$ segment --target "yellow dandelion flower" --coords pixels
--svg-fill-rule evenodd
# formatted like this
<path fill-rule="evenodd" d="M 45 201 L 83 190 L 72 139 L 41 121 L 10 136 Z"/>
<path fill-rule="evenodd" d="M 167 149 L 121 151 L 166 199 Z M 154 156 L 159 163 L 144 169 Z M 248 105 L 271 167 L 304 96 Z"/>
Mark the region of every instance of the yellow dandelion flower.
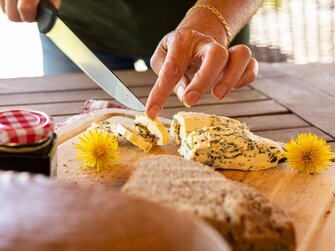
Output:
<path fill-rule="evenodd" d="M 324 170 L 327 170 L 327 168 L 330 164 L 333 154 L 331 150 L 329 145 L 326 145 L 326 141 L 310 133 L 308 134 L 300 134 L 296 140 L 292 140 L 287 144 L 285 148 L 286 152 L 284 154 L 291 168 L 295 169 L 299 172 L 303 172 L 309 174 L 315 174 L 319 173 Z"/>
<path fill-rule="evenodd" d="M 85 134 L 79 138 L 79 142 L 74 147 L 78 150 L 76 153 L 76 158 L 83 161 L 78 164 L 82 167 L 93 168 L 99 171 L 104 168 L 110 168 L 114 165 L 120 163 L 120 156 L 118 150 L 118 142 L 116 136 L 111 135 L 106 131 L 100 131 L 96 128 L 92 129 L 94 130 L 90 130 Z"/>

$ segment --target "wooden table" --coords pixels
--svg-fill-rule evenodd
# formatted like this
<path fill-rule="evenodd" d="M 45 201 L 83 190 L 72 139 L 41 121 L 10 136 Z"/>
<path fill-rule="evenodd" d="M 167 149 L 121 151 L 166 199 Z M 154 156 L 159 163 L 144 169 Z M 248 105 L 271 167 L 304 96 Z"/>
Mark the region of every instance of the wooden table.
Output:
<path fill-rule="evenodd" d="M 335 64 L 326 64 L 293 65 L 287 64 L 261 64 L 259 76 L 255 83 L 251 86 L 240 90 L 235 90 L 223 100 L 219 102 L 215 100 L 208 94 L 195 106 L 190 110 L 232 117 L 247 123 L 251 130 L 262 136 L 270 138 L 274 140 L 286 142 L 303 132 L 310 132 L 322 137 L 327 140 L 335 150 Z M 295 226 L 297 234 L 298 250 L 335 250 L 335 172 L 331 169 L 322 175 L 313 176 L 293 173 L 284 180 L 279 177 L 277 183 L 267 182 L 259 178 L 267 172 L 244 172 L 224 171 L 227 177 L 240 181 L 256 188 L 260 188 L 264 194 L 294 217 L 298 215 L 303 219 L 296 219 Z M 40 110 L 54 116 L 57 121 L 61 121 L 71 116 L 81 112 L 85 99 L 101 99 L 114 101 L 87 77 L 80 73 L 71 74 L 36 78 L 8 79 L 0 80 L 0 109 L 7 109 L 16 107 Z M 118 71 L 117 74 L 144 103 L 156 77 L 152 72 L 138 73 L 131 71 Z M 299 199 L 283 198 L 284 194 L 277 191 L 281 183 L 290 182 L 291 178 L 298 184 L 292 193 L 298 192 L 309 195 Z M 185 109 L 174 94 L 169 100 L 161 116 L 169 118 L 178 111 Z M 297 212 L 298 205 L 304 205 L 310 209 L 311 213 L 305 216 Z"/>

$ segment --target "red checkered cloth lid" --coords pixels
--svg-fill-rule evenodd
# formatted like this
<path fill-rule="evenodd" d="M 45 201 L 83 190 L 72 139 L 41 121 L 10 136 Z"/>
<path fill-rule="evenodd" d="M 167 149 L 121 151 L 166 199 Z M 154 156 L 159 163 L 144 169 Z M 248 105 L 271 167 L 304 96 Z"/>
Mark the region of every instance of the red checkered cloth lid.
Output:
<path fill-rule="evenodd" d="M 46 114 L 42 112 L 27 110 L 18 110 L 10 110 L 0 111 L 0 145 L 13 144 L 31 144 L 36 143 L 45 139 L 52 135 L 54 127 L 54 120 Z"/>

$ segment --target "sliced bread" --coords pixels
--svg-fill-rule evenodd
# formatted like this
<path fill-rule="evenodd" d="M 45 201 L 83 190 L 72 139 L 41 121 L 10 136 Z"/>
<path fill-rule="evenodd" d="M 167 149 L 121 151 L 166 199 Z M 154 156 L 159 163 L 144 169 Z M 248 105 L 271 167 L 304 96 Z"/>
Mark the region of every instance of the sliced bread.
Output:
<path fill-rule="evenodd" d="M 229 180 L 217 172 L 204 165 L 178 157 L 166 155 L 160 155 L 146 158 L 141 160 L 136 163 L 136 169 L 126 184 L 122 188 L 123 193 L 161 203 L 171 208 L 196 215 L 204 219 L 215 227 L 225 238 L 232 246 L 234 250 L 245 251 L 262 251 L 287 251 L 295 249 L 295 235 L 292 223 L 288 217 L 283 212 L 257 191 L 245 185 Z"/>

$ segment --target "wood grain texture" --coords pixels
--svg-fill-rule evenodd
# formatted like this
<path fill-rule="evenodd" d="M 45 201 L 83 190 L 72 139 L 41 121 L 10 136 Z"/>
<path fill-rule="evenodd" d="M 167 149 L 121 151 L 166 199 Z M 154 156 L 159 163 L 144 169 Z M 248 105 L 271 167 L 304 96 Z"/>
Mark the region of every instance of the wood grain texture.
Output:
<path fill-rule="evenodd" d="M 334 200 L 335 178 L 335 165 L 333 164 L 323 175 L 314 175 L 298 174 L 289 170 L 286 165 L 282 165 L 274 169 L 254 172 L 235 174 L 231 171 L 223 171 L 222 173 L 227 177 L 241 182 L 255 188 L 261 192 L 272 201 L 280 207 L 284 209 L 292 218 L 294 223 L 297 238 L 298 250 L 330 250 L 328 249 L 320 249 L 320 246 L 314 249 L 310 249 L 310 240 L 314 238 L 317 232 L 318 228 L 322 226 L 324 217 L 328 208 L 330 203 Z M 334 229 L 325 229 L 325 236 L 334 242 L 335 236 L 331 234 Z"/>
<path fill-rule="evenodd" d="M 282 78 L 264 79 L 257 80 L 253 86 L 253 87 L 275 100 L 286 107 L 293 112 L 298 115 L 311 124 L 316 127 L 335 137 L 335 97 L 330 96 L 307 83 L 298 79 L 291 77 L 280 77 Z"/>
<path fill-rule="evenodd" d="M 332 151 L 335 152 L 335 142 L 328 142 L 328 143 L 331 147 Z"/>
<path fill-rule="evenodd" d="M 260 62 L 259 65 L 259 69 L 257 79 L 270 78 L 274 78 L 281 77 L 286 75 L 285 72 L 281 71 L 282 70 L 275 68 L 277 67 L 273 67 L 273 64 L 265 63 Z"/>
<path fill-rule="evenodd" d="M 208 113 L 230 117 L 246 116 L 255 115 L 278 114 L 282 113 L 286 113 L 289 111 L 284 107 L 272 100 L 265 100 L 263 101 L 245 102 L 241 103 L 227 104 L 219 104 L 203 106 L 194 106 L 189 109 L 183 109 L 186 111 L 201 112 Z M 167 108 L 162 111 L 162 116 L 167 118 L 171 118 L 176 112 L 180 111 L 180 108 Z"/>
<path fill-rule="evenodd" d="M 139 159 L 150 155 L 161 154 L 177 154 L 177 149 L 175 145 L 171 144 L 161 147 L 156 146 L 148 153 L 143 152 L 142 150 L 134 146 L 129 142 L 121 137 L 119 140 L 119 150 L 122 162 L 121 164 L 110 170 L 105 169 L 100 172 L 96 172 L 95 170 L 84 170 L 79 167 L 79 162 L 75 157 L 75 152 L 74 145 L 78 142 L 78 138 L 91 124 L 92 121 L 97 122 L 105 120 L 112 117 L 115 121 L 132 127 L 133 123 L 134 115 L 139 113 L 131 111 L 125 111 L 118 109 L 106 109 L 105 111 L 101 110 L 89 115 L 87 119 L 83 119 L 61 128 L 56 131 L 60 144 L 58 148 L 59 152 L 58 159 L 57 178 L 61 180 L 68 181 L 80 184 L 100 186 L 116 190 L 120 189 L 125 182 L 127 180 L 133 169 L 134 162 Z M 166 120 L 166 126 L 171 121 L 162 119 L 163 124 Z M 97 117 L 93 115 L 97 113 Z"/>
<path fill-rule="evenodd" d="M 321 131 L 314 127 L 302 127 L 300 128 L 294 128 L 278 130 L 274 130 L 260 131 L 256 133 L 260 135 L 260 136 L 270 138 L 277 141 L 282 142 L 287 142 L 291 139 L 295 139 L 299 134 L 304 133 L 311 133 L 323 138 L 324 139 L 329 141 L 334 139 L 330 136 Z"/>
<path fill-rule="evenodd" d="M 298 250 L 308 250 L 309 245 L 306 244 L 313 238 L 316 233 L 320 232 L 320 224 L 334 198 L 335 184 L 335 169 L 331 168 L 322 175 L 314 175 L 298 174 L 288 168 L 286 164 L 272 169 L 260 171 L 249 172 L 226 170 L 220 172 L 226 177 L 246 184 L 257 189 L 278 206 L 284 209 L 292 218 L 296 230 L 297 238 Z M 104 170 L 100 172 L 79 168 L 78 162 L 75 158 L 74 144 L 79 140 L 77 134 L 84 130 L 90 123 L 83 125 L 83 121 L 79 121 L 60 129 L 57 133 L 61 136 L 61 134 L 67 134 L 68 141 L 64 141 L 59 147 L 58 166 L 58 179 L 81 184 L 99 186 L 105 189 L 119 190 L 126 181 L 134 167 L 134 163 L 139 159 L 149 155 L 164 154 L 178 155 L 177 150 L 178 147 L 173 143 L 163 147 L 154 147 L 151 152 L 145 153 L 124 140 L 120 139 L 120 148 L 122 164 L 110 170 Z M 117 110 L 115 120 L 125 124 L 132 123 L 132 114 L 121 116 L 122 110 Z M 333 243 L 335 236 L 329 234 L 332 226 L 330 225 L 322 231 L 328 234 L 325 240 L 321 239 L 318 241 L 329 241 Z M 113 116 L 112 110 L 107 110 L 103 111 L 98 111 L 100 115 L 95 118 L 105 119 L 106 117 Z M 164 123 L 168 124 L 170 120 L 164 120 Z M 278 136 L 282 133 L 278 130 Z M 101 115 L 107 115 L 103 117 Z"/>
<path fill-rule="evenodd" d="M 275 115 L 258 116 L 242 117 L 233 117 L 236 119 L 247 124 L 251 131 L 273 130 L 283 129 L 294 128 L 307 127 L 310 125 L 309 124 L 294 114 L 279 114 Z"/>
<path fill-rule="evenodd" d="M 323 217 L 320 219 L 319 228 L 316 229 L 315 234 L 307 243 L 305 246 L 306 246 L 306 250 L 310 251 L 319 250 L 333 250 L 333 247 L 335 247 L 335 238 L 334 234 L 330 234 L 330 233 L 334 233 L 335 219 L 335 191 L 333 191 L 333 197 L 323 214 Z"/>
<path fill-rule="evenodd" d="M 50 103 L 55 102 L 78 101 L 88 99 L 112 99 L 112 97 L 106 93 L 101 89 L 97 85 L 93 88 L 85 88 L 65 90 L 60 90 L 37 92 L 20 92 L 8 94 L 0 94 L 0 105 L 8 105 L 13 104 L 13 100 L 18 99 L 22 104 L 35 103 L 43 103 L 48 102 Z M 128 88 L 133 92 L 137 93 L 138 97 L 147 97 L 148 93 L 150 92 L 151 88 L 150 86 L 132 86 Z M 173 92 L 172 95 L 176 95 Z"/>
<path fill-rule="evenodd" d="M 82 101 L 83 105 L 85 101 L 89 99 L 102 100 L 114 100 L 111 96 L 102 90 L 100 89 L 85 89 L 83 90 L 55 91 L 54 92 L 42 93 L 37 92 L 31 93 L 12 94 L 0 95 L 0 106 L 41 104 L 60 103 L 67 102 Z M 266 96 L 254 90 L 247 89 L 247 90 L 231 92 L 226 98 L 220 101 L 214 98 L 209 94 L 205 94 L 203 98 L 199 102 L 197 105 L 201 105 L 219 103 L 232 103 L 249 101 L 264 100 L 269 99 Z M 131 89 L 144 104 L 147 99 L 147 95 L 150 90 L 150 87 L 131 87 Z M 170 107 L 183 106 L 183 105 L 174 93 L 172 93 L 165 107 Z"/>
<path fill-rule="evenodd" d="M 231 104 L 227 103 L 204 106 L 199 105 L 192 108 L 191 111 L 206 112 L 220 115 L 236 117 L 239 116 L 254 115 L 275 114 L 287 112 L 287 109 L 282 106 L 271 100 L 266 100 L 264 101 L 247 102 L 235 103 Z M 37 110 L 45 112 L 50 115 L 54 116 L 58 116 L 73 115 L 81 113 L 83 109 L 83 101 L 76 101 L 72 102 L 53 103 L 35 104 L 24 105 L 4 106 L 0 107 L 0 109 L 14 109 L 16 108 Z M 175 107 L 171 108 L 168 107 L 163 110 L 162 116 L 170 118 L 177 112 L 181 110 L 188 110 L 187 108 L 180 106 Z M 114 99 L 111 103 L 119 104 Z"/>
<path fill-rule="evenodd" d="M 74 90 L 91 89 L 100 89 L 90 78 L 83 73 L 69 73 L 60 75 L 29 78 L 1 79 L 0 80 L 0 94 L 9 94 L 26 93 L 39 92 L 64 91 Z M 128 87 L 148 87 L 150 90 L 153 86 L 157 77 L 156 77 L 155 73 L 150 70 L 146 72 L 139 72 L 124 70 L 119 71 L 113 71 Z M 250 87 L 247 87 L 243 89 L 250 89 Z M 239 89 L 236 89 L 232 91 L 239 91 Z M 148 95 L 149 91 L 145 94 Z"/>
<path fill-rule="evenodd" d="M 335 75 L 334 64 L 320 64 L 316 63 L 304 65 L 284 64 L 278 64 L 273 65 L 276 69 L 284 73 L 303 80 L 307 82 L 311 85 L 335 97 L 335 86 L 334 81 Z"/>
<path fill-rule="evenodd" d="M 29 109 L 41 111 L 53 116 L 75 115 L 80 113 L 83 109 L 83 102 L 81 101 L 79 102 L 73 102 L 53 103 L 36 104 L 28 105 L 24 105 L 4 106 L 0 107 L 0 109 L 4 110 L 11 109 Z"/>
<path fill-rule="evenodd" d="M 77 90 L 80 89 L 88 89 L 97 88 L 97 86 L 89 77 L 82 73 L 70 73 L 61 75 L 49 76 L 30 78 L 2 79 L 0 79 L 0 94 L 21 93 L 52 91 Z M 133 87 L 136 86 L 153 86 L 156 76 L 152 71 L 145 72 L 123 71 L 115 71 L 114 73 L 123 81 L 129 86 Z"/>
<path fill-rule="evenodd" d="M 238 103 L 242 102 L 253 101 L 268 100 L 269 98 L 262 94 L 257 91 L 248 89 L 244 90 L 245 89 L 241 89 L 238 91 L 233 91 L 226 96 L 223 100 L 219 100 L 213 97 L 210 93 L 206 93 L 197 103 L 195 106 L 211 105 L 216 104 Z M 165 110 L 165 108 L 174 107 L 174 108 L 178 107 L 181 109 L 185 109 L 185 106 L 183 104 L 176 95 L 171 95 L 168 100 L 164 107 Z M 142 103 L 146 103 L 147 99 L 148 98 L 141 98 Z"/>

